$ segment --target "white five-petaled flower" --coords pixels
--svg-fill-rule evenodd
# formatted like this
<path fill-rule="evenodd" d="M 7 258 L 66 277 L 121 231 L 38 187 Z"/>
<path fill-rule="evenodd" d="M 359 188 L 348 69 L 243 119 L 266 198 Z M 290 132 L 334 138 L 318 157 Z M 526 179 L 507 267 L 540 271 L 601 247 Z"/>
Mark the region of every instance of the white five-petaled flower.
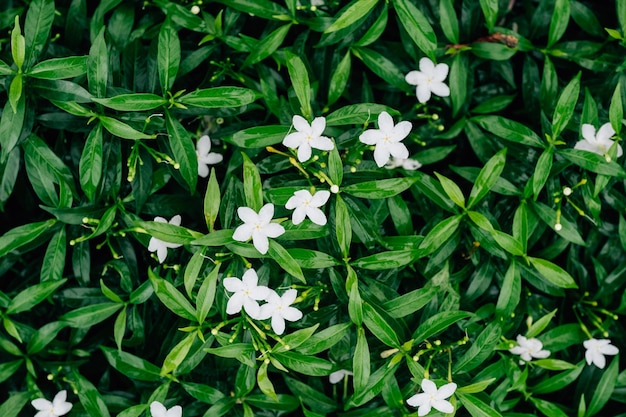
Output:
<path fill-rule="evenodd" d="M 422 165 L 419 161 L 412 159 L 404 159 L 392 157 L 389 161 L 385 166 L 385 168 L 390 169 L 394 169 L 400 167 L 408 171 L 416 170 L 422 167 Z"/>
<path fill-rule="evenodd" d="M 367 130 L 360 135 L 359 140 L 368 145 L 375 145 L 374 158 L 378 166 L 381 167 L 388 163 L 391 156 L 402 159 L 406 159 L 410 156 L 407 147 L 401 141 L 407 137 L 412 128 L 412 124 L 407 121 L 403 121 L 395 125 L 392 118 L 388 113 L 383 111 L 378 117 L 378 125 L 379 129 L 371 129 Z"/>
<path fill-rule="evenodd" d="M 449 68 L 447 64 L 443 63 L 435 65 L 433 61 L 426 57 L 422 57 L 419 62 L 419 70 L 410 71 L 405 77 L 406 82 L 416 86 L 416 95 L 420 103 L 426 103 L 431 97 L 431 93 L 441 97 L 446 97 L 450 95 L 450 88 L 443 82 L 448 74 Z"/>
<path fill-rule="evenodd" d="M 271 222 L 274 214 L 274 204 L 268 203 L 263 206 L 258 213 L 248 207 L 239 207 L 237 211 L 239 217 L 244 223 L 235 229 L 232 239 L 242 242 L 252 239 L 254 247 L 262 254 L 266 254 L 269 247 L 269 242 L 268 237 L 275 238 L 283 234 L 285 231 L 284 227 L 279 224 Z"/>
<path fill-rule="evenodd" d="M 223 280 L 224 287 L 229 291 L 234 293 L 228 300 L 226 312 L 229 314 L 236 314 L 243 308 L 248 315 L 255 319 L 259 319 L 261 310 L 258 301 L 267 299 L 273 291 L 265 286 L 258 286 L 258 277 L 255 269 L 249 269 L 243 274 L 242 279 L 234 277 L 228 277 Z"/>
<path fill-rule="evenodd" d="M 332 384 L 337 384 L 347 376 L 352 375 L 354 374 L 351 371 L 343 369 L 333 372 L 329 375 L 329 382 Z"/>
<path fill-rule="evenodd" d="M 609 160 L 607 155 L 609 148 L 613 145 L 614 141 L 610 138 L 616 133 L 610 123 L 604 123 L 597 132 L 594 126 L 590 124 L 583 124 L 582 131 L 583 140 L 577 142 L 574 147 L 576 149 L 592 152 L 604 156 Z M 623 153 L 622 147 L 618 143 L 617 148 L 617 157 L 620 157 Z"/>
<path fill-rule="evenodd" d="M 538 339 L 534 338 L 527 339 L 526 336 L 518 335 L 516 340 L 517 340 L 518 345 L 508 350 L 515 355 L 520 355 L 521 359 L 525 361 L 530 361 L 534 358 L 540 358 L 538 359 L 547 358 L 550 354 L 550 352 L 546 350 L 543 350 L 543 345 Z"/>
<path fill-rule="evenodd" d="M 326 190 L 317 191 L 313 195 L 307 190 L 297 190 L 294 194 L 287 202 L 285 207 L 291 210 L 295 209 L 292 216 L 292 221 L 294 225 L 300 224 L 307 216 L 314 223 L 322 226 L 327 223 L 327 219 L 323 211 L 318 208 L 322 206 L 327 202 L 330 196 L 330 192 Z"/>
<path fill-rule="evenodd" d="M 31 402 L 32 406 L 38 411 L 35 417 L 56 417 L 65 415 L 72 409 L 73 405 L 66 401 L 67 395 L 67 390 L 62 390 L 56 394 L 52 402 L 44 398 L 40 398 L 36 399 Z"/>
<path fill-rule="evenodd" d="M 210 152 L 211 148 L 211 141 L 208 135 L 204 135 L 197 140 L 196 148 L 196 152 L 198 160 L 198 175 L 205 178 L 209 175 L 209 169 L 208 165 L 217 164 L 223 160 L 223 155 L 218 153 Z"/>
<path fill-rule="evenodd" d="M 297 296 L 297 291 L 294 289 L 288 289 L 281 297 L 275 291 L 270 291 L 269 295 L 266 298 L 267 303 L 262 305 L 260 308 L 259 320 L 264 320 L 271 317 L 271 325 L 274 332 L 278 335 L 283 334 L 285 329 L 285 320 L 292 321 L 296 321 L 302 318 L 303 316 L 302 312 L 291 305 L 295 300 Z"/>
<path fill-rule="evenodd" d="M 450 402 L 446 400 L 448 398 L 453 395 L 457 387 L 456 383 L 450 383 L 443 385 L 438 390 L 434 382 L 424 378 L 421 383 L 421 387 L 424 392 L 410 397 L 407 401 L 408 404 L 414 407 L 418 407 L 418 416 L 425 416 L 434 408 L 443 413 L 451 413 L 455 410 Z"/>
<path fill-rule="evenodd" d="M 176 405 L 168 410 L 163 404 L 157 401 L 153 401 L 150 405 L 150 410 L 152 417 L 182 417 L 182 406 Z"/>
<path fill-rule="evenodd" d="M 321 136 L 326 126 L 326 121 L 324 117 L 316 117 L 310 125 L 303 117 L 298 115 L 294 115 L 292 121 L 294 127 L 297 131 L 287 135 L 283 140 L 283 144 L 290 148 L 297 148 L 297 157 L 300 162 L 304 162 L 310 159 L 313 148 L 325 151 L 329 151 L 333 149 L 334 145 L 330 138 L 325 136 Z"/>
<path fill-rule="evenodd" d="M 603 370 L 606 364 L 606 359 L 604 355 L 615 355 L 619 353 L 619 349 L 615 346 L 611 345 L 611 341 L 608 339 L 597 339 L 593 338 L 583 342 L 583 344 L 586 349 L 585 357 L 588 365 L 592 364 Z"/>
<path fill-rule="evenodd" d="M 167 256 L 167 248 L 177 248 L 183 245 L 180 244 L 172 243 L 163 241 L 154 237 L 150 238 L 148 249 L 151 252 L 157 252 L 157 256 L 160 263 L 164 262 Z M 169 222 L 169 223 L 180 227 L 181 221 L 181 215 L 175 215 Z M 155 222 L 168 223 L 168 222 L 165 218 L 157 216 L 154 220 Z"/>

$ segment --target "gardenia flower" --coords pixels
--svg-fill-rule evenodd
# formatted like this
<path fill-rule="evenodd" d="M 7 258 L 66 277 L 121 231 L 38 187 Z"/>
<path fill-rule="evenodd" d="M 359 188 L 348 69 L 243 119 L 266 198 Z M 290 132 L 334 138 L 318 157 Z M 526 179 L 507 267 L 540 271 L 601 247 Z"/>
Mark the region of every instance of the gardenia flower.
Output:
<path fill-rule="evenodd" d="M 546 350 L 542 350 L 543 346 L 539 340 L 535 338 L 528 339 L 522 335 L 518 335 L 517 340 L 518 346 L 513 347 L 509 351 L 514 354 L 519 355 L 525 361 L 530 361 L 534 358 L 547 358 L 550 354 L 550 352 Z"/>
<path fill-rule="evenodd" d="M 360 135 L 359 140 L 368 145 L 375 145 L 374 158 L 378 166 L 381 167 L 388 163 L 391 156 L 402 159 L 407 159 L 409 155 L 408 149 L 401 141 L 408 136 L 412 128 L 412 124 L 407 121 L 403 121 L 394 126 L 393 118 L 387 112 L 383 111 L 378 118 L 378 125 L 379 129 L 371 129 L 367 130 Z"/>
<path fill-rule="evenodd" d="M 412 159 L 404 159 L 392 157 L 389 161 L 385 166 L 385 168 L 390 169 L 394 169 L 400 167 L 404 169 L 409 171 L 416 170 L 422 167 L 422 165 L 419 161 Z"/>
<path fill-rule="evenodd" d="M 65 415 L 72 409 L 73 405 L 66 401 L 67 395 L 67 390 L 62 390 L 56 394 L 52 402 L 49 401 L 44 398 L 40 398 L 36 399 L 31 402 L 32 406 L 38 411 L 35 417 L 56 417 Z"/>
<path fill-rule="evenodd" d="M 453 395 L 457 387 L 456 383 L 449 383 L 441 386 L 438 390 L 435 383 L 427 379 L 422 379 L 421 386 L 424 392 L 413 396 L 407 400 L 408 404 L 414 407 L 418 407 L 418 416 L 425 416 L 434 408 L 443 413 L 451 413 L 455 410 L 450 402 L 446 400 L 448 398 Z"/>
<path fill-rule="evenodd" d="M 260 315 L 260 307 L 258 303 L 259 300 L 264 300 L 271 295 L 271 290 L 265 286 L 258 286 L 258 275 L 254 269 L 248 269 L 241 279 L 234 277 L 225 278 L 223 281 L 224 287 L 229 291 L 234 293 L 228 301 L 226 312 L 230 315 L 241 312 L 242 307 L 249 316 L 255 319 L 259 319 Z"/>
<path fill-rule="evenodd" d="M 285 207 L 291 210 L 295 209 L 292 216 L 292 221 L 294 225 L 300 224 L 307 216 L 314 223 L 322 226 L 327 223 L 327 219 L 323 211 L 318 208 L 322 206 L 327 202 L 330 196 L 330 192 L 326 190 L 318 191 L 313 195 L 307 190 L 300 190 L 295 192 L 293 196 L 289 198 Z"/>
<path fill-rule="evenodd" d="M 420 103 L 426 103 L 431 97 L 431 93 L 441 97 L 446 97 L 450 95 L 450 88 L 443 82 L 447 76 L 449 68 L 447 64 L 443 63 L 435 65 L 433 61 L 426 57 L 422 57 L 419 62 L 419 71 L 415 70 L 409 72 L 405 77 L 406 82 L 416 86 L 416 95 Z"/>
<path fill-rule="evenodd" d="M 592 364 L 603 370 L 606 364 L 606 359 L 604 355 L 615 355 L 619 353 L 619 349 L 611 344 L 609 339 L 599 339 L 592 338 L 592 339 L 584 341 L 583 344 L 586 349 L 585 357 L 588 365 Z"/>
<path fill-rule="evenodd" d="M 157 252 L 157 256 L 160 263 L 164 262 L 167 256 L 167 248 L 177 248 L 183 245 L 180 244 L 165 242 L 161 240 L 154 237 L 151 237 L 148 248 L 149 252 Z M 181 215 L 175 215 L 169 222 L 171 224 L 175 225 L 180 226 L 181 222 Z M 154 222 L 168 223 L 168 221 L 164 218 L 158 216 L 154 218 Z"/>
<path fill-rule="evenodd" d="M 326 121 L 324 117 L 316 117 L 310 125 L 302 116 L 294 115 L 292 121 L 293 125 L 297 132 L 290 133 L 284 139 L 282 143 L 289 148 L 298 148 L 297 154 L 299 162 L 304 162 L 310 159 L 313 148 L 326 151 L 332 150 L 334 146 L 333 142 L 326 136 L 321 136 L 326 126 Z"/>
<path fill-rule="evenodd" d="M 262 321 L 271 317 L 271 325 L 274 332 L 278 335 L 283 334 L 285 329 L 285 320 L 292 321 L 296 321 L 304 317 L 301 311 L 291 306 L 297 296 L 297 291 L 294 289 L 288 289 L 282 296 L 278 296 L 277 292 L 271 291 L 266 298 L 267 303 L 260 307 L 260 313 L 258 319 Z"/>
<path fill-rule="evenodd" d="M 157 401 L 153 401 L 150 405 L 150 410 L 152 417 L 182 417 L 182 406 L 176 405 L 168 410 L 166 408 L 163 404 Z"/>
<path fill-rule="evenodd" d="M 271 202 L 263 206 L 258 214 L 249 207 L 240 207 L 237 211 L 239 217 L 244 223 L 235 230 L 233 235 L 233 239 L 241 242 L 245 242 L 252 238 L 253 244 L 258 251 L 262 254 L 266 254 L 269 247 L 268 237 L 274 238 L 282 235 L 285 231 L 284 227 L 276 223 L 271 223 L 274 213 L 274 206 Z"/>
<path fill-rule="evenodd" d="M 198 173 L 201 177 L 206 178 L 209 174 L 209 169 L 208 165 L 217 164 L 223 160 L 223 155 L 218 153 L 214 153 L 210 152 L 211 148 L 211 141 L 208 135 L 204 135 L 197 141 L 196 148 L 196 152 L 198 160 Z"/>
<path fill-rule="evenodd" d="M 353 375 L 354 374 L 350 371 L 343 369 L 330 373 L 329 378 L 329 382 L 332 384 L 337 384 L 347 376 L 349 375 Z"/>
<path fill-rule="evenodd" d="M 607 157 L 607 153 L 610 147 L 613 145 L 614 141 L 610 139 L 616 133 L 610 123 L 606 123 L 601 126 L 597 133 L 594 126 L 590 124 L 583 124 L 582 129 L 582 134 L 584 139 L 577 142 L 574 147 L 576 149 L 592 152 Z M 618 143 L 617 150 L 617 157 L 620 157 L 623 153 L 622 147 Z"/>

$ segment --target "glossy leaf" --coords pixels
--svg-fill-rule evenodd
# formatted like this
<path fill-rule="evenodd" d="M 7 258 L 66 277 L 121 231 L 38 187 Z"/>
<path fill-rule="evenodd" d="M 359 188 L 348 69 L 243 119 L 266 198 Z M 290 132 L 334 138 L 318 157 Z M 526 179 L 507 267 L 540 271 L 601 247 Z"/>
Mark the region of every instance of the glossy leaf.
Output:
<path fill-rule="evenodd" d="M 391 0 L 396 11 L 400 22 L 418 48 L 432 60 L 435 60 L 434 53 L 437 46 L 437 41 L 435 33 L 426 16 L 412 3 L 407 0 Z"/>

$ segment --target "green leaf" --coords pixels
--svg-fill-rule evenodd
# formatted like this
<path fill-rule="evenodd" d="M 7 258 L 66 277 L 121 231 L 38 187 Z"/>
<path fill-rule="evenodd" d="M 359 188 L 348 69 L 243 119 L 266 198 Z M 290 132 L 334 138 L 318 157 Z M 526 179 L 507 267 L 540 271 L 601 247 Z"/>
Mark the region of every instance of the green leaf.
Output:
<path fill-rule="evenodd" d="M 333 366 L 331 362 L 314 356 L 305 355 L 297 352 L 288 351 L 280 353 L 276 352 L 272 354 L 278 361 L 286 367 L 304 375 L 315 376 L 327 376 L 332 372 Z"/>
<path fill-rule="evenodd" d="M 189 188 L 191 194 L 194 194 L 196 188 L 198 177 L 198 158 L 196 152 L 196 148 L 191 138 L 189 133 L 182 125 L 178 119 L 174 118 L 170 112 L 166 111 L 165 115 L 166 126 L 169 137 L 169 144 L 172 150 L 174 159 L 179 166 L 177 167 L 186 183 Z"/>
<path fill-rule="evenodd" d="M 288 251 L 274 240 L 270 240 L 268 255 L 277 262 L 280 267 L 303 283 L 306 283 L 306 280 L 298 263 L 291 255 Z"/>
<path fill-rule="evenodd" d="M 62 227 L 53 235 L 46 249 L 43 262 L 40 273 L 41 282 L 50 281 L 61 281 L 65 265 L 67 245 L 66 228 Z"/>
<path fill-rule="evenodd" d="M 4 417 L 16 417 L 24 407 L 28 401 L 30 396 L 29 392 L 25 391 L 23 392 L 12 393 L 5 402 L 0 405 L 0 414 Z"/>
<path fill-rule="evenodd" d="M 480 0 L 480 4 L 483 14 L 485 18 L 487 29 L 490 33 L 494 31 L 494 27 L 497 19 L 498 13 L 498 7 L 499 5 L 497 0 Z"/>
<path fill-rule="evenodd" d="M 369 348 L 363 327 L 359 326 L 357 329 L 357 335 L 356 346 L 354 351 L 354 355 L 352 359 L 354 376 L 353 381 L 355 394 L 356 393 L 362 392 L 365 388 L 370 377 L 370 355 Z"/>
<path fill-rule="evenodd" d="M 196 306 L 198 323 L 203 324 L 213 304 L 215 297 L 217 280 L 220 268 L 220 264 L 217 264 L 203 281 L 198 291 L 196 299 Z"/>
<path fill-rule="evenodd" d="M 231 229 L 225 229 L 212 232 L 195 240 L 191 242 L 191 244 L 211 247 L 222 246 L 235 242 L 232 237 L 234 231 Z"/>
<path fill-rule="evenodd" d="M 34 0 L 29 6 L 25 21 L 24 31 L 26 50 L 25 67 L 30 68 L 38 58 L 49 40 L 50 32 L 55 15 L 55 3 L 47 0 Z"/>
<path fill-rule="evenodd" d="M 287 53 L 286 58 L 287 67 L 291 82 L 299 102 L 301 115 L 306 119 L 311 120 L 314 116 L 311 104 L 311 88 L 307 69 L 300 57 L 291 53 Z"/>
<path fill-rule="evenodd" d="M 349 185 L 341 188 L 342 191 L 355 197 L 370 199 L 381 199 L 391 197 L 401 193 L 411 187 L 419 179 L 415 177 L 407 177 L 403 178 L 394 178 L 363 182 Z"/>
<path fill-rule="evenodd" d="M 393 328 L 389 325 L 388 320 L 384 317 L 369 304 L 367 303 L 363 303 L 363 317 L 365 326 L 370 330 L 375 337 L 388 346 L 394 348 L 400 348 L 401 343 L 398 336 Z"/>
<path fill-rule="evenodd" d="M 521 295 L 521 277 L 519 271 L 517 270 L 515 261 L 512 261 L 504 277 L 500 293 L 498 297 L 496 308 L 496 313 L 500 320 L 507 320 L 514 311 L 519 303 Z"/>
<path fill-rule="evenodd" d="M 126 331 L 127 313 L 127 309 L 125 306 L 120 312 L 117 317 L 114 324 L 114 338 L 117 347 L 120 352 L 122 349 L 122 344 L 124 336 Z"/>
<path fill-rule="evenodd" d="M 51 218 L 51 220 L 23 225 L 10 230 L 0 237 L 0 259 L 17 249 L 32 242 L 40 236 L 50 231 L 50 228 L 57 223 L 57 220 Z"/>
<path fill-rule="evenodd" d="M 472 417 L 502 417 L 502 414 L 501 414 L 491 406 L 472 394 L 462 392 L 457 390 L 456 395 Z"/>
<path fill-rule="evenodd" d="M 517 48 L 511 48 L 505 44 L 488 42 L 474 42 L 471 47 L 471 52 L 478 57 L 486 60 L 503 61 L 509 60 L 512 56 L 516 54 L 518 50 Z"/>
<path fill-rule="evenodd" d="M 626 178 L 626 172 L 619 164 L 614 161 L 607 162 L 604 156 L 596 154 L 592 152 L 568 148 L 563 149 L 558 149 L 558 154 L 574 164 L 579 166 L 587 170 L 598 174 L 607 175 L 613 177 Z"/>
<path fill-rule="evenodd" d="M 154 139 L 157 135 L 149 135 L 145 133 L 139 131 L 133 128 L 127 124 L 116 119 L 108 116 L 99 115 L 97 116 L 101 123 L 104 128 L 113 135 L 121 138 L 133 140 L 146 139 Z"/>
<path fill-rule="evenodd" d="M 190 395 L 194 398 L 204 403 L 213 404 L 226 396 L 223 393 L 216 389 L 207 385 L 198 383 L 188 382 L 181 381 L 181 385 L 184 390 Z"/>
<path fill-rule="evenodd" d="M 436 314 L 422 322 L 413 334 L 412 338 L 414 341 L 414 345 L 416 345 L 427 339 L 440 333 L 455 323 L 463 319 L 470 317 L 472 313 L 456 310 L 458 311 L 444 311 Z"/>
<path fill-rule="evenodd" d="M 108 50 L 104 39 L 105 27 L 102 27 L 93 42 L 90 49 L 87 64 L 88 91 L 96 97 L 106 97 L 106 92 L 108 80 L 109 64 Z"/>
<path fill-rule="evenodd" d="M 487 359 L 494 355 L 501 336 L 502 336 L 502 328 L 500 324 L 501 323 L 493 322 L 487 325 L 485 329 L 481 331 L 479 335 L 475 339 L 467 351 L 454 363 L 453 372 L 456 373 L 461 371 L 468 372 L 484 364 Z"/>
<path fill-rule="evenodd" d="M 278 402 L 278 398 L 273 385 L 269 379 L 267 369 L 270 361 L 264 361 L 259 368 L 257 374 L 257 383 L 261 391 L 267 396 Z"/>
<path fill-rule="evenodd" d="M 431 301 L 438 291 L 436 287 L 431 286 L 415 290 L 392 299 L 382 304 L 382 308 L 393 318 L 401 318 L 412 314 L 424 307 L 427 303 Z"/>
<path fill-rule="evenodd" d="M 505 165 L 507 148 L 503 148 L 503 149 L 490 158 L 481 170 L 476 179 L 472 188 L 468 201 L 467 208 L 469 209 L 483 199 L 495 184 L 502 172 Z"/>
<path fill-rule="evenodd" d="M 361 103 L 342 107 L 326 116 L 326 126 L 341 126 L 354 124 L 357 125 L 365 124 L 373 120 L 377 119 L 378 115 L 384 111 L 388 112 L 391 116 L 398 116 L 400 112 L 387 106 L 373 103 Z"/>
<path fill-rule="evenodd" d="M 342 323 L 340 324 L 332 325 L 312 336 L 295 349 L 296 350 L 305 355 L 314 355 L 330 348 L 339 342 L 344 337 L 348 334 L 348 330 L 352 327 L 352 323 Z"/>
<path fill-rule="evenodd" d="M 204 215 L 206 224 L 210 233 L 216 230 L 214 226 L 219 212 L 221 199 L 219 186 L 214 168 L 212 167 L 204 199 Z"/>
<path fill-rule="evenodd" d="M 622 83 L 618 82 L 612 97 L 609 110 L 609 118 L 612 126 L 618 136 L 619 136 L 622 129 L 622 122 L 624 115 L 623 110 L 622 91 L 621 84 Z"/>
<path fill-rule="evenodd" d="M 451 91 L 450 97 L 451 96 L 453 115 L 456 116 L 463 107 L 467 105 L 469 66 L 469 60 L 467 54 L 458 54 L 453 58 L 450 70 L 449 83 L 449 87 Z"/>
<path fill-rule="evenodd" d="M 25 117 L 25 103 L 26 99 L 23 95 L 17 102 L 16 110 L 14 110 L 11 103 L 7 102 L 3 108 L 0 120 L 0 146 L 1 150 L 0 163 L 5 163 L 7 160 L 10 154 L 14 149 L 21 135 Z"/>
<path fill-rule="evenodd" d="M 336 196 L 335 211 L 335 231 L 338 243 L 343 255 L 344 259 L 348 258 L 350 250 L 350 246 L 352 238 L 352 227 L 350 221 L 350 216 L 346 205 L 343 199 L 338 195 Z"/>
<path fill-rule="evenodd" d="M 557 312 L 557 309 L 555 309 L 550 312 L 546 314 L 532 324 L 526 334 L 526 337 L 531 338 L 538 336 L 548 325 Z"/>
<path fill-rule="evenodd" d="M 156 238 L 166 242 L 178 244 L 187 244 L 194 242 L 202 236 L 201 234 L 187 228 L 168 223 L 153 221 L 142 221 L 137 223 L 137 226 L 145 230 L 145 232 Z"/>
<path fill-rule="evenodd" d="M 533 364 L 544 369 L 556 371 L 563 370 L 568 370 L 575 369 L 576 365 L 570 363 L 562 360 L 556 359 L 538 359 L 533 361 Z"/>
<path fill-rule="evenodd" d="M 253 102 L 258 98 L 257 93 L 249 89 L 237 87 L 213 87 L 215 88 L 202 89 L 196 90 L 183 96 L 178 99 L 179 103 L 208 109 L 230 107 L 239 107 L 247 105 Z"/>
<path fill-rule="evenodd" d="M 603 374 L 595 389 L 593 396 L 590 401 L 585 414 L 585 417 L 590 417 L 598 414 L 605 406 L 613 394 L 617 380 L 619 369 L 619 354 L 611 362 L 611 363 Z"/>
<path fill-rule="evenodd" d="M 374 7 L 378 2 L 378 0 L 354 0 L 348 7 L 344 8 L 340 15 L 336 19 L 323 33 L 331 33 L 348 27 L 371 12 Z"/>
<path fill-rule="evenodd" d="M 33 335 L 28 342 L 27 346 L 27 350 L 28 354 L 35 354 L 39 352 L 45 348 L 52 340 L 54 340 L 60 331 L 67 327 L 67 323 L 59 321 L 54 321 L 44 325 L 38 330 Z"/>
<path fill-rule="evenodd" d="M 25 39 L 21 32 L 21 29 L 18 14 L 15 17 L 15 22 L 13 30 L 11 32 L 11 50 L 13 59 L 19 71 L 21 71 L 24 63 L 25 57 L 26 52 Z"/>
<path fill-rule="evenodd" d="M 111 316 L 124 305 L 117 303 L 106 302 L 104 303 L 94 304 L 78 308 L 62 315 L 59 319 L 65 321 L 70 327 L 79 328 L 88 328 L 105 320 Z"/>
<path fill-rule="evenodd" d="M 395 87 L 401 90 L 406 90 L 408 86 L 405 80 L 404 75 L 396 63 L 395 63 L 380 53 L 372 49 L 363 47 L 355 47 L 350 51 L 358 58 L 373 72 L 385 81 Z"/>
<path fill-rule="evenodd" d="M 195 322 L 196 320 L 196 312 L 194 308 L 181 292 L 176 289 L 171 283 L 157 276 L 150 267 L 148 270 L 148 275 L 153 287 L 154 291 L 161 302 L 170 310 L 180 317 Z"/>
<path fill-rule="evenodd" d="M 531 401 L 538 410 L 546 416 L 555 417 L 569 417 L 563 410 L 553 403 L 539 398 L 535 398 L 531 397 Z"/>
<path fill-rule="evenodd" d="M 363 257 L 351 262 L 351 265 L 358 268 L 370 270 L 388 270 L 405 266 L 415 262 L 420 256 L 421 252 L 417 250 L 397 250 L 395 251 L 386 251 Z"/>
<path fill-rule="evenodd" d="M 20 359 L 22 358 L 16 360 L 2 363 L 0 365 L 0 383 L 4 382 L 12 376 L 24 363 L 24 359 Z"/>
<path fill-rule="evenodd" d="M 550 48 L 562 37 L 566 30 L 569 22 L 570 14 L 570 0 L 556 0 L 550 23 L 547 47 Z"/>
<path fill-rule="evenodd" d="M 272 55 L 282 44 L 291 27 L 291 22 L 278 28 L 269 34 L 261 38 L 257 45 L 248 56 L 242 65 L 242 68 L 248 66 L 255 64 Z"/>
<path fill-rule="evenodd" d="M 284 20 L 284 17 L 289 16 L 289 12 L 279 4 L 269 0 L 218 0 L 218 2 L 245 13 L 254 15 L 266 19 Z"/>
<path fill-rule="evenodd" d="M 177 31 L 173 26 L 169 18 L 161 25 L 158 37 L 157 65 L 160 83 L 163 94 L 171 90 L 177 75 L 179 69 L 181 57 L 181 49 Z"/>
<path fill-rule="evenodd" d="M 9 102 L 14 113 L 18 113 L 18 105 L 21 100 L 23 91 L 23 74 L 18 73 L 11 82 L 9 89 Z"/>
<path fill-rule="evenodd" d="M 412 3 L 407 0 L 391 0 L 401 24 L 418 48 L 432 60 L 435 61 L 435 51 L 437 47 L 437 41 L 435 33 L 426 16 Z"/>
<path fill-rule="evenodd" d="M 351 321 L 358 326 L 361 326 L 363 321 L 362 301 L 359 290 L 359 282 L 356 273 L 352 267 L 347 266 L 347 276 L 345 286 L 346 292 L 348 295 L 348 311 Z"/>
<path fill-rule="evenodd" d="M 329 153 L 328 158 L 328 170 L 329 176 L 331 180 L 334 185 L 341 186 L 343 179 L 344 169 L 343 162 L 339 153 L 337 146 L 335 145 Z"/>
<path fill-rule="evenodd" d="M 97 123 L 92 129 L 87 137 L 81 156 L 79 164 L 79 178 L 82 190 L 90 201 L 94 201 L 103 172 L 102 168 L 103 156 L 103 142 L 102 127 L 101 123 Z"/>
<path fill-rule="evenodd" d="M 533 183 L 533 192 L 534 198 L 536 201 L 547 180 L 551 170 L 553 162 L 554 147 L 547 147 L 544 151 L 540 156 L 538 160 L 537 165 L 534 172 L 532 177 Z"/>
<path fill-rule="evenodd" d="M 444 191 L 453 202 L 458 206 L 465 209 L 465 199 L 463 194 L 461 190 L 453 181 L 442 175 L 436 172 L 435 173 L 441 184 Z"/>
<path fill-rule="evenodd" d="M 525 145 L 543 148 L 544 144 L 537 134 L 523 124 L 498 116 L 485 115 L 473 117 L 471 120 L 476 123 L 485 130 L 503 139 Z"/>
<path fill-rule="evenodd" d="M 284 376 L 285 382 L 290 391 L 291 391 L 300 398 L 302 402 L 312 407 L 315 407 L 316 410 L 325 413 L 333 413 L 337 408 L 337 404 L 335 400 L 316 390 L 309 384 Z"/>
<path fill-rule="evenodd" d="M 450 43 L 455 44 L 459 43 L 459 24 L 457 16 L 454 8 L 454 4 L 452 0 L 441 0 L 439 3 L 439 11 L 441 22 L 441 27 L 444 34 Z"/>
<path fill-rule="evenodd" d="M 248 207 L 258 213 L 263 206 L 262 186 L 260 174 L 256 166 L 244 152 L 241 153 L 243 160 L 243 183 L 245 199 Z"/>
<path fill-rule="evenodd" d="M 105 347 L 101 347 L 102 350 L 107 361 L 112 367 L 133 380 L 146 381 L 159 381 L 161 378 L 159 368 L 151 363 L 139 357 L 129 353 Z"/>
<path fill-rule="evenodd" d="M 339 265 L 341 264 L 337 259 L 323 252 L 302 248 L 292 248 L 287 250 L 287 251 L 300 267 L 306 269 L 321 269 Z"/>
<path fill-rule="evenodd" d="M 273 351 L 278 353 L 296 349 L 301 345 L 311 338 L 315 331 L 319 326 L 319 322 L 313 326 L 295 331 L 283 337 L 284 345 L 277 346 Z"/>
<path fill-rule="evenodd" d="M 570 369 L 553 376 L 544 379 L 533 387 L 529 387 L 528 391 L 534 394 L 545 394 L 559 391 L 578 379 L 584 368 L 585 367 L 584 362 L 580 362 L 574 369 Z"/>
<path fill-rule="evenodd" d="M 557 231 L 554 227 L 556 223 L 556 211 L 548 206 L 539 202 L 532 202 L 531 205 L 532 210 L 538 215 L 540 219 L 554 230 L 558 235 L 571 242 L 581 246 L 587 246 L 579 231 L 577 224 L 562 216 L 560 218 L 561 229 Z"/>
<path fill-rule="evenodd" d="M 540 273 L 544 277 L 551 283 L 562 288 L 578 288 L 576 283 L 569 273 L 557 265 L 549 261 L 538 258 L 528 257 L 528 259 L 531 263 Z"/>
<path fill-rule="evenodd" d="M 93 98 L 92 100 L 109 108 L 120 111 L 140 111 L 153 110 L 166 104 L 167 100 L 157 95 L 149 93 L 131 93 L 129 94 L 122 94 L 109 98 Z"/>
<path fill-rule="evenodd" d="M 71 57 L 67 57 L 50 59 L 37 64 L 27 73 L 28 76 L 39 79 L 56 80 L 60 79 L 77 77 L 86 73 L 88 56 L 73 56 Z"/>
<path fill-rule="evenodd" d="M 281 125 L 268 125 L 266 126 L 256 126 L 239 131 L 234 134 L 230 140 L 231 142 L 240 147 L 247 148 L 261 148 L 281 143 L 290 130 L 290 127 Z"/>
<path fill-rule="evenodd" d="M 346 87 L 349 77 L 350 79 L 351 63 L 351 54 L 349 50 L 338 64 L 332 75 L 329 85 L 328 99 L 327 106 L 330 106 L 336 102 L 342 95 Z"/>
<path fill-rule="evenodd" d="M 245 365 L 255 368 L 255 363 L 252 358 L 255 351 L 254 346 L 250 343 L 232 343 L 221 347 L 215 348 L 206 348 L 205 350 L 210 353 L 221 357 L 226 358 L 236 359 Z"/>
<path fill-rule="evenodd" d="M 564 89 L 560 96 L 555 109 L 554 112 L 552 124 L 552 138 L 555 139 L 561 134 L 569 122 L 573 115 L 578 98 L 580 89 L 580 83 L 581 73 L 579 72 L 568 84 Z M 569 0 L 565 0 L 569 5 Z M 564 0 L 556 0 L 558 2 Z"/>
<path fill-rule="evenodd" d="M 29 310 L 51 295 L 68 280 L 64 279 L 59 281 L 53 281 L 43 282 L 39 284 L 36 284 L 25 289 L 12 298 L 5 312 L 7 314 L 17 314 Z"/>
<path fill-rule="evenodd" d="M 160 373 L 161 377 L 174 372 L 187 356 L 191 348 L 191 347 L 197 336 L 197 332 L 190 332 L 178 343 L 172 348 L 164 360 Z"/>
<path fill-rule="evenodd" d="M 425 237 L 418 249 L 420 250 L 422 256 L 426 256 L 432 253 L 448 241 L 447 240 L 455 233 L 462 219 L 462 215 L 455 215 L 444 220 L 438 223 Z"/>

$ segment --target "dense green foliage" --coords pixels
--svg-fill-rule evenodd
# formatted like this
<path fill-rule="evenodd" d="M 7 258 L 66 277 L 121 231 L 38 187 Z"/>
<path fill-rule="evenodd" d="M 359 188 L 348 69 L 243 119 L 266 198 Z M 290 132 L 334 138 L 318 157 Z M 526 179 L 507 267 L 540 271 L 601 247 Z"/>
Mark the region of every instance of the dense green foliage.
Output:
<path fill-rule="evenodd" d="M 31 401 L 67 390 L 71 416 L 145 416 L 154 401 L 183 407 L 183 416 L 398 416 L 419 413 L 407 400 L 428 387 L 422 380 L 457 384 L 449 401 L 456 416 L 626 416 L 626 369 L 618 353 L 586 354 L 585 340 L 607 339 L 622 352 L 626 346 L 626 173 L 620 143 L 624 128 L 623 98 L 626 93 L 626 0 L 383 0 L 323 1 L 224 0 L 196 2 L 181 0 L 14 0 L 0 4 L 0 417 L 35 415 Z"/>

